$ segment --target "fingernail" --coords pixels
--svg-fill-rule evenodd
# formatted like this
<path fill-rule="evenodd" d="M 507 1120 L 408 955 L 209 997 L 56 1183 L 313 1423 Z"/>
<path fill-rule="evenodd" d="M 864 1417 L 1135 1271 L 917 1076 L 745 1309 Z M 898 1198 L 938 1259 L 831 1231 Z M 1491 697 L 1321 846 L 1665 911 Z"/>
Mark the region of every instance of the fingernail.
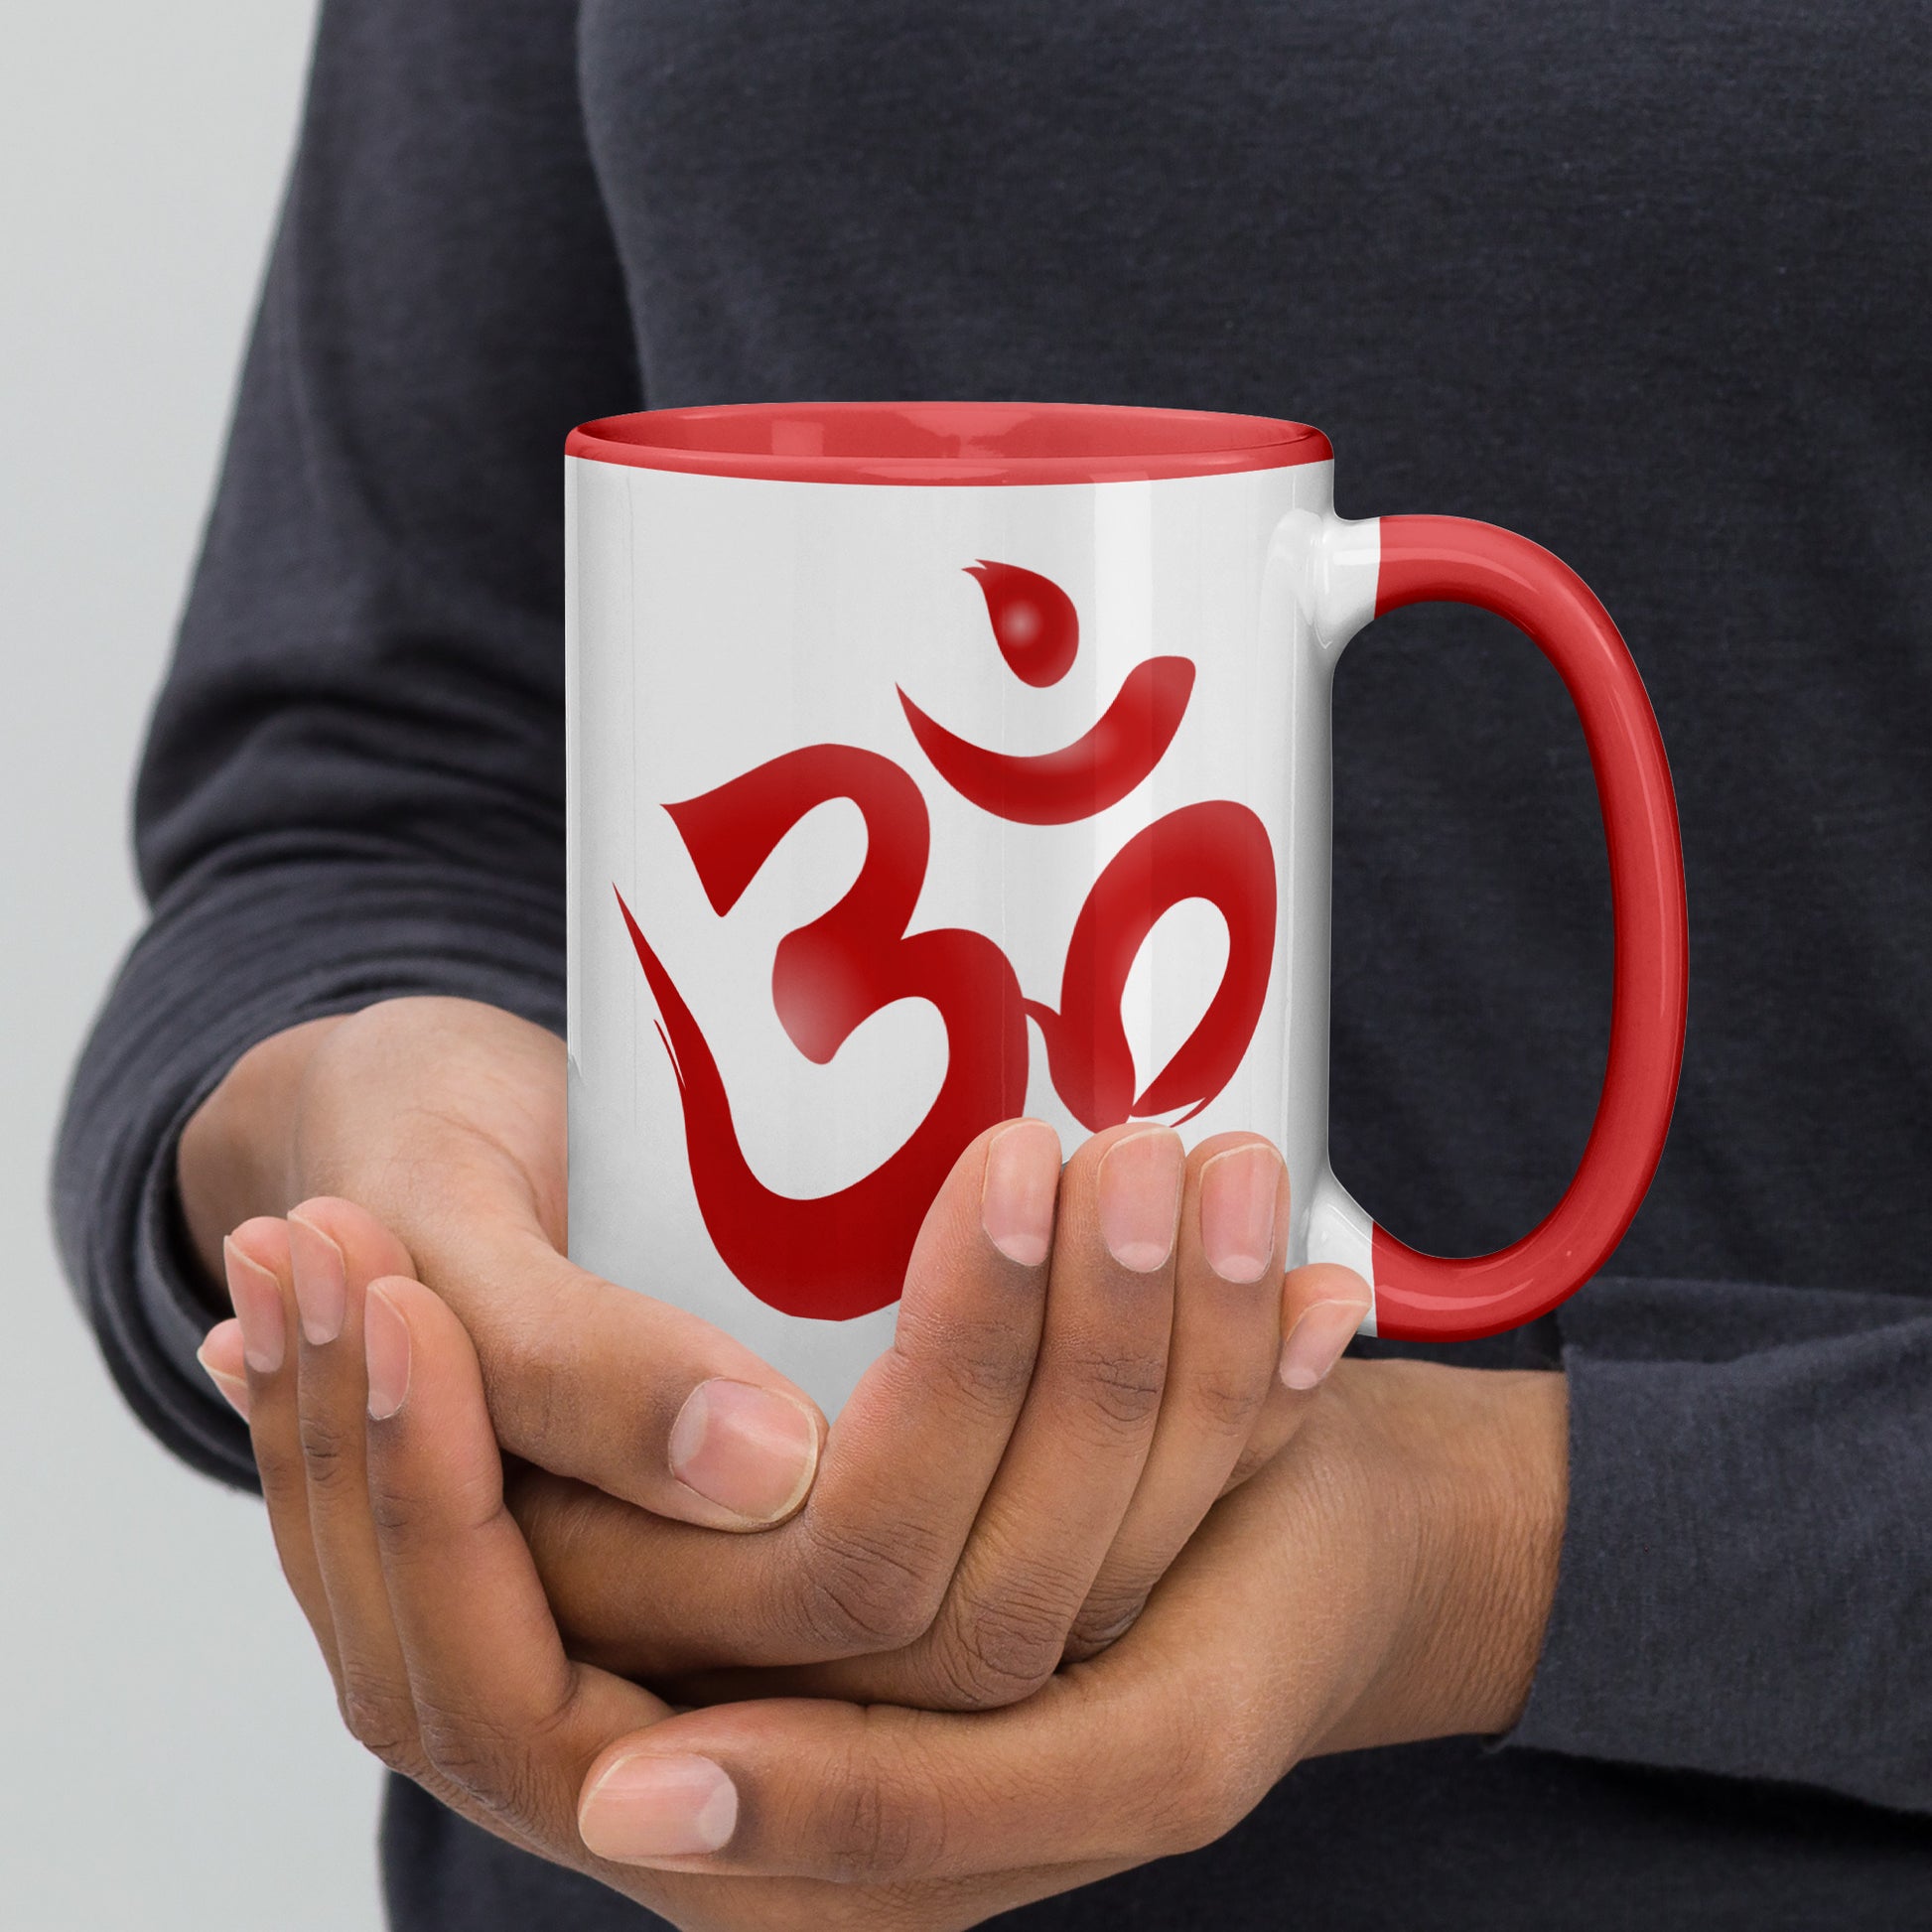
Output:
<path fill-rule="evenodd" d="M 232 1241 L 224 1238 L 223 1251 L 228 1291 L 241 1330 L 246 1364 L 258 1374 L 272 1374 L 282 1367 L 286 1350 L 285 1318 L 281 1286 L 274 1275 L 242 1252 Z"/>
<path fill-rule="evenodd" d="M 198 1353 L 198 1360 L 217 1390 L 245 1422 L 249 1418 L 248 1391 L 245 1376 L 239 1370 L 242 1359 L 239 1321 L 222 1321 L 209 1331 Z"/>
<path fill-rule="evenodd" d="M 401 1312 L 380 1289 L 371 1287 L 365 1300 L 363 1320 L 368 1414 L 373 1421 L 387 1421 L 401 1409 L 409 1392 L 411 1373 L 411 1348 L 408 1326 Z"/>
<path fill-rule="evenodd" d="M 1322 1302 L 1308 1308 L 1296 1322 L 1283 1347 L 1280 1370 L 1282 1382 L 1290 1389 L 1304 1391 L 1316 1387 L 1332 1369 L 1363 1320 L 1367 1311 L 1352 1303 Z"/>
<path fill-rule="evenodd" d="M 288 1216 L 294 1292 L 303 1332 L 312 1345 L 326 1345 L 342 1333 L 346 1311 L 345 1264 L 342 1250 L 331 1237 L 295 1213 Z"/>
<path fill-rule="evenodd" d="M 988 1145 L 982 1193 L 982 1225 L 989 1239 L 1003 1255 L 1025 1268 L 1038 1267 L 1050 1250 L 1056 1190 L 1060 1167 L 1060 1146 L 1057 1134 L 1044 1122 L 1023 1121 L 1000 1131 Z"/>
<path fill-rule="evenodd" d="M 811 1485 L 819 1452 L 815 1418 L 799 1403 L 775 1392 L 720 1377 L 702 1383 L 688 1396 L 673 1425 L 668 1443 L 671 1472 L 694 1492 L 752 1522 L 772 1522 L 790 1513 Z"/>
<path fill-rule="evenodd" d="M 1170 1130 L 1162 1128 L 1135 1134 L 1114 1143 L 1101 1161 L 1097 1181 L 1097 1207 L 1102 1236 L 1109 1253 L 1120 1266 L 1135 1273 L 1150 1273 L 1162 1267 L 1172 1252 L 1178 1210 L 1183 1165 L 1179 1138 Z"/>
<path fill-rule="evenodd" d="M 1209 1161 L 1202 1173 L 1199 1209 L 1203 1250 L 1210 1267 L 1218 1276 L 1232 1283 L 1254 1283 L 1262 1278 L 1273 1256 L 1279 1181 L 1283 1171 L 1280 1156 L 1268 1145 L 1252 1144 L 1220 1154 Z"/>
<path fill-rule="evenodd" d="M 583 1844 L 594 1855 L 622 1863 L 717 1852 L 731 1840 L 738 1819 L 738 1792 L 721 1766 L 701 1756 L 641 1754 L 620 1759 L 603 1774 L 580 1803 L 578 1823 Z"/>

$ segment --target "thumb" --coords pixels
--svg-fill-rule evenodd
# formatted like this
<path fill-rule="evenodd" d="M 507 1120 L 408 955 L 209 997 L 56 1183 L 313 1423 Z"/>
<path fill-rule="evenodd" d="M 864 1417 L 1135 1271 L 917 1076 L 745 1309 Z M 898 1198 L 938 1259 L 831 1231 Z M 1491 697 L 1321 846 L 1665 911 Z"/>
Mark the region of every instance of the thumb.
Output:
<path fill-rule="evenodd" d="M 666 1517 L 716 1529 L 754 1530 L 779 1523 L 795 1513 L 812 1486 L 825 1431 L 824 1417 L 806 1395 L 748 1348 L 702 1318 L 574 1266 L 535 1225 L 472 1222 L 460 1254 L 419 1255 L 425 1279 L 465 1322 L 477 1350 L 498 1440 L 509 1452 Z"/>

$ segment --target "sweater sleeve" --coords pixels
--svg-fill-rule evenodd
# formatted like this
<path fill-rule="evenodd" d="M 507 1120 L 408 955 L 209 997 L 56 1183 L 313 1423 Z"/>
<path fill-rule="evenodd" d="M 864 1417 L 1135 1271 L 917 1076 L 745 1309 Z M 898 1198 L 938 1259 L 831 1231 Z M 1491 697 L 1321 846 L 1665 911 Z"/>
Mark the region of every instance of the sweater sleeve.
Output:
<path fill-rule="evenodd" d="M 563 999 L 562 436 L 579 419 L 638 405 L 640 386 L 621 278 L 583 134 L 576 73 L 576 9 L 553 0 L 325 0 L 301 138 L 239 394 L 222 479 L 136 789 L 136 849 L 152 916 L 112 988 L 75 1073 L 57 1153 L 54 1207 L 65 1260 L 121 1389 L 148 1425 L 194 1465 L 237 1483 L 253 1479 L 245 1436 L 193 1361 L 214 1309 L 183 1250 L 173 1179 L 176 1141 L 192 1111 L 243 1050 L 293 1024 L 402 993 L 442 992 L 489 1001 L 561 1031 Z"/>
<path fill-rule="evenodd" d="M 1558 1589 L 1528 1707 L 1506 1743 L 1606 1760 L 1819 1786 L 1886 1807 L 1932 1814 L 1932 1304 L 1907 1297 L 1680 1282 L 1599 1279 L 1564 1308 L 1558 1319 L 1570 1396 L 1571 1494 Z"/>
<path fill-rule="evenodd" d="M 126 1397 L 163 1440 L 198 1466 L 239 1483 L 253 1474 L 244 1435 L 192 1360 L 214 1311 L 182 1252 L 172 1174 L 181 1126 L 239 1053 L 284 1027 L 399 993 L 449 992 L 492 1002 L 555 1028 L 563 1018 L 560 440 L 570 423 L 640 401 L 629 314 L 579 117 L 573 7 L 553 0 L 326 0 L 301 145 L 241 390 L 224 475 L 137 791 L 137 848 L 154 917 L 124 966 L 77 1070 L 58 1153 L 55 1208 L 67 1263 Z M 1505 1746 L 1821 1786 L 1912 1812 L 1932 1807 L 1932 1302 L 1835 1292 L 1605 1279 L 1568 1305 L 1557 1324 L 1571 1395 L 1571 1506 L 1555 1607 L 1529 1706 Z"/>

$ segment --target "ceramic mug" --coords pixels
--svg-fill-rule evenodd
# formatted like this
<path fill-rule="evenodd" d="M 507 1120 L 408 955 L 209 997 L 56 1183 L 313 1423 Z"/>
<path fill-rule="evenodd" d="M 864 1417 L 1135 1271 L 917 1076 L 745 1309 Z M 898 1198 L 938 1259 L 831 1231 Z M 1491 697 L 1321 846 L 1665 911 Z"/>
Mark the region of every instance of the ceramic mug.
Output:
<path fill-rule="evenodd" d="M 587 424 L 568 439 L 570 1252 L 586 1268 L 699 1312 L 743 1339 L 834 1413 L 889 1334 L 919 1222 L 956 1157 L 988 1125 L 1026 1112 L 1053 1123 L 1065 1147 L 1126 1118 L 1165 1119 L 1192 1138 L 1238 1127 L 1268 1135 L 1288 1161 L 1294 1205 L 1286 1265 L 1332 1259 L 1370 1279 L 1376 1332 L 1444 1340 L 1521 1324 L 1573 1293 L 1609 1255 L 1639 1205 L 1661 1153 L 1681 1063 L 1688 964 L 1681 847 L 1662 740 L 1629 653 L 1597 600 L 1562 562 L 1519 535 L 1447 516 L 1336 517 L 1329 442 L 1307 425 L 1242 416 L 1067 404 L 741 405 L 653 411 Z M 1602 805 L 1614 898 L 1615 992 L 1605 1082 L 1587 1152 L 1559 1206 L 1513 1247 L 1472 1259 L 1430 1258 L 1379 1228 L 1327 1165 L 1331 672 L 1348 639 L 1383 611 L 1429 599 L 1473 604 L 1509 619 L 1554 661 L 1581 715 Z"/>

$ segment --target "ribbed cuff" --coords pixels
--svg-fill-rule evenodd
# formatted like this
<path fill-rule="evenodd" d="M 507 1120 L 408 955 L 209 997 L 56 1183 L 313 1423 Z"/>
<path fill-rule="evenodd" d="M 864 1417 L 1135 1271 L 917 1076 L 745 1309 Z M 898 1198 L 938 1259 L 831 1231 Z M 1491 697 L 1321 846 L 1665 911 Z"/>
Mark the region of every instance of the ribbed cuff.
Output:
<path fill-rule="evenodd" d="M 143 1422 L 194 1467 L 242 1487 L 256 1482 L 245 1430 L 209 1385 L 194 1355 L 215 1317 L 181 1237 L 175 1178 L 176 1150 L 187 1120 L 238 1057 L 262 1039 L 303 1022 L 356 1010 L 382 998 L 434 994 L 488 1002 L 561 1034 L 565 1020 L 562 898 L 490 879 L 466 881 L 446 868 L 360 859 L 296 861 L 197 885 L 164 899 L 110 994 L 74 1077 L 57 1157 L 53 1207 L 65 1260 L 118 1385 Z"/>

